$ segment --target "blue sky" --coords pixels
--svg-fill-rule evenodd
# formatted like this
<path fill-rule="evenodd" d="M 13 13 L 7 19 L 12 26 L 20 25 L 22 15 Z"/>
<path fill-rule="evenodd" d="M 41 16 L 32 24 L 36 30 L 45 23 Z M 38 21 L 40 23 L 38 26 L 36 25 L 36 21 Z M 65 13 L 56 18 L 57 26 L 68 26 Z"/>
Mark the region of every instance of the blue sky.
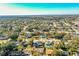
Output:
<path fill-rule="evenodd" d="M 79 14 L 79 3 L 1 3 L 0 6 L 0 15 L 12 14 L 15 15 L 15 14 L 20 15 L 20 14 L 23 15 L 21 14 L 28 15 L 43 15 L 56 14 L 54 15 L 59 14 Z"/>
<path fill-rule="evenodd" d="M 37 9 L 35 8 L 44 9 L 67 9 L 74 8 L 72 9 L 77 8 L 79 8 L 79 3 L 18 3 L 20 4 L 15 3 L 13 4 L 7 4 L 15 7 L 26 8 L 33 8 Z"/>

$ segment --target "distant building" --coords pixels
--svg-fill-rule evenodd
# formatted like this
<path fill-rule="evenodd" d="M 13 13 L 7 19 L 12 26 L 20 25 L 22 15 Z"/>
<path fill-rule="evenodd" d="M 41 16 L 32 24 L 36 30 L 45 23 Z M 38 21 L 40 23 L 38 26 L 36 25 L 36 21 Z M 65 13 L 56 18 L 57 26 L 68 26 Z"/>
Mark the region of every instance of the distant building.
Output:
<path fill-rule="evenodd" d="M 8 39 L 7 35 L 1 34 L 0 35 L 0 40 L 4 40 Z"/>
<path fill-rule="evenodd" d="M 40 38 L 46 38 L 47 37 L 46 34 L 42 34 L 44 33 L 40 34 Z"/>

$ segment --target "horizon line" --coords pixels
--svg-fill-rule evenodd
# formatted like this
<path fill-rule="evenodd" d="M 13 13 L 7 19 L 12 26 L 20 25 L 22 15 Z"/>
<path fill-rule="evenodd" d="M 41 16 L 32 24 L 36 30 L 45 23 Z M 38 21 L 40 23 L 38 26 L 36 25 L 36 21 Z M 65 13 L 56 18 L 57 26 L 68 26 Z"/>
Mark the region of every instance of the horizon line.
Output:
<path fill-rule="evenodd" d="M 1 15 L 0 13 L 0 16 L 45 16 L 43 15 L 47 16 L 45 15 L 50 16 L 59 15 L 63 16 L 64 15 L 73 15 L 71 16 L 75 15 L 73 16 L 78 15 L 79 15 L 79 14 L 3 14 Z"/>

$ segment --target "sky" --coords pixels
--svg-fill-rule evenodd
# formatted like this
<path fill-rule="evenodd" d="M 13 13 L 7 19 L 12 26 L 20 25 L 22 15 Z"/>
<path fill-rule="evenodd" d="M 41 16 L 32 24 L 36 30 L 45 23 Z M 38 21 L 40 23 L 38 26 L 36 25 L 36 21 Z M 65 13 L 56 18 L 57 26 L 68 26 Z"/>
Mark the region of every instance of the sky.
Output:
<path fill-rule="evenodd" d="M 0 15 L 57 15 L 68 14 L 72 14 L 70 15 L 75 14 L 79 14 L 79 3 L 1 3 L 0 6 Z"/>

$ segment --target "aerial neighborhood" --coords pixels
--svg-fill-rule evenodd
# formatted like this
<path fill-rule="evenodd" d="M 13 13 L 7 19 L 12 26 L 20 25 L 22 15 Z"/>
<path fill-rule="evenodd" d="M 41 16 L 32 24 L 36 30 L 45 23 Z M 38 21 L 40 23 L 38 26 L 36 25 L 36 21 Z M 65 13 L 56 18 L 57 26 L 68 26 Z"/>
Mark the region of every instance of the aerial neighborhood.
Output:
<path fill-rule="evenodd" d="M 31 16 L 0 16 L 0 55 L 3 56 L 79 56 L 79 16 L 73 15 L 56 16 L 52 15 L 48 16 L 50 15 L 42 15 L 44 16 L 39 15 L 37 16 L 33 15 Z"/>

